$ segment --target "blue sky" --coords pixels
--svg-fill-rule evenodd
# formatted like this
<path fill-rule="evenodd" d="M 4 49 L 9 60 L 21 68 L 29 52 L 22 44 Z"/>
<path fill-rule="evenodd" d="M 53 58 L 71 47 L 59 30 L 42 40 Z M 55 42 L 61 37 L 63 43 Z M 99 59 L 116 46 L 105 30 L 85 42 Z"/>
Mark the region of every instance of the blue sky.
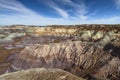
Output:
<path fill-rule="evenodd" d="M 17 24 L 34 25 L 66 25 L 83 24 L 119 24 L 120 22 L 120 0 L 0 0 L 0 25 L 10 25 Z"/>

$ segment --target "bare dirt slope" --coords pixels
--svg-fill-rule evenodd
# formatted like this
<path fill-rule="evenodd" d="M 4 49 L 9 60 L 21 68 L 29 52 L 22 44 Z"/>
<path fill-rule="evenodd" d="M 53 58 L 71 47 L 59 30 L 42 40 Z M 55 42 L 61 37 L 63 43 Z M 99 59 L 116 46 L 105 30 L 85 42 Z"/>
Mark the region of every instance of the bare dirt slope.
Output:
<path fill-rule="evenodd" d="M 72 74 L 62 70 L 58 69 L 46 69 L 40 68 L 42 69 L 37 68 L 36 69 L 32 69 L 24 71 L 20 71 L 12 73 L 5 74 L 0 76 L 0 80 L 86 80 L 84 79 L 83 79 L 74 75 L 72 75 Z"/>
<path fill-rule="evenodd" d="M 45 27 L 37 26 L 33 26 L 15 25 L 11 25 L 13 26 L 8 26 L 0 27 L 0 74 L 8 73 L 9 72 L 13 72 L 21 70 L 25 70 L 33 68 L 58 68 L 69 72 L 80 77 L 82 77 L 89 80 L 97 79 L 101 79 L 105 80 L 106 79 L 115 80 L 119 80 L 120 78 L 120 29 L 120 25 L 85 25 L 65 26 L 54 26 L 56 25 L 50 26 L 43 26 Z"/>

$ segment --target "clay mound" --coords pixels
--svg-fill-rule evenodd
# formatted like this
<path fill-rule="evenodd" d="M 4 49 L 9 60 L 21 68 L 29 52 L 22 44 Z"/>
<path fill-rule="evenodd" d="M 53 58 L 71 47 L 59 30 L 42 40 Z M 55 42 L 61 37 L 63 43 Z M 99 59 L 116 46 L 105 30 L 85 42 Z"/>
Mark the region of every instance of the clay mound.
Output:
<path fill-rule="evenodd" d="M 47 69 L 39 68 L 41 69 L 37 68 L 36 69 L 32 69 L 24 71 L 20 71 L 6 74 L 0 76 L 0 80 L 86 80 L 81 78 L 80 78 L 65 71 L 58 69 Z"/>

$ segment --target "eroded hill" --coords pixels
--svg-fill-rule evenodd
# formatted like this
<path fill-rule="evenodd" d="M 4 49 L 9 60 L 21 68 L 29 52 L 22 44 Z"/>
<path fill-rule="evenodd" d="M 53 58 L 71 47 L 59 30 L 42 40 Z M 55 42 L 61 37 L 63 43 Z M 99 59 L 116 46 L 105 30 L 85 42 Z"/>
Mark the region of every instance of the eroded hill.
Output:
<path fill-rule="evenodd" d="M 13 25 L 15 26 L 10 26 L 0 27 L 0 74 L 22 70 L 24 70 L 34 68 L 59 68 L 69 72 L 78 76 L 89 80 L 98 79 L 107 79 L 114 80 L 112 79 L 119 80 L 120 78 L 120 73 L 119 75 L 120 69 L 120 26 L 118 25 L 86 25 L 66 26 L 49 26 L 41 27 L 35 26 Z"/>
<path fill-rule="evenodd" d="M 20 71 L 12 73 L 7 74 L 0 76 L 0 80 L 86 80 L 84 79 L 83 79 L 74 75 L 71 74 L 65 71 L 58 69 L 46 69 L 40 68 L 42 69 L 37 68 L 36 69 L 32 69 L 24 71 Z"/>

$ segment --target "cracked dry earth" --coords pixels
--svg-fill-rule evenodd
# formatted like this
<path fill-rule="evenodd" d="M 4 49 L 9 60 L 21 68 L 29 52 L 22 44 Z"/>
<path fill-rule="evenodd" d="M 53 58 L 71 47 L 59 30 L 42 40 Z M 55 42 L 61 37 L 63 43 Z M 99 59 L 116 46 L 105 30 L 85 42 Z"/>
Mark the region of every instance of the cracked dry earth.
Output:
<path fill-rule="evenodd" d="M 0 28 L 0 76 L 0 80 L 120 80 L 120 26 L 118 25 L 89 25 L 67 26 L 49 26 L 44 27 L 32 26 L 15 25 L 13 26 L 9 26 Z M 50 76 L 51 77 L 46 77 L 46 76 Z"/>

